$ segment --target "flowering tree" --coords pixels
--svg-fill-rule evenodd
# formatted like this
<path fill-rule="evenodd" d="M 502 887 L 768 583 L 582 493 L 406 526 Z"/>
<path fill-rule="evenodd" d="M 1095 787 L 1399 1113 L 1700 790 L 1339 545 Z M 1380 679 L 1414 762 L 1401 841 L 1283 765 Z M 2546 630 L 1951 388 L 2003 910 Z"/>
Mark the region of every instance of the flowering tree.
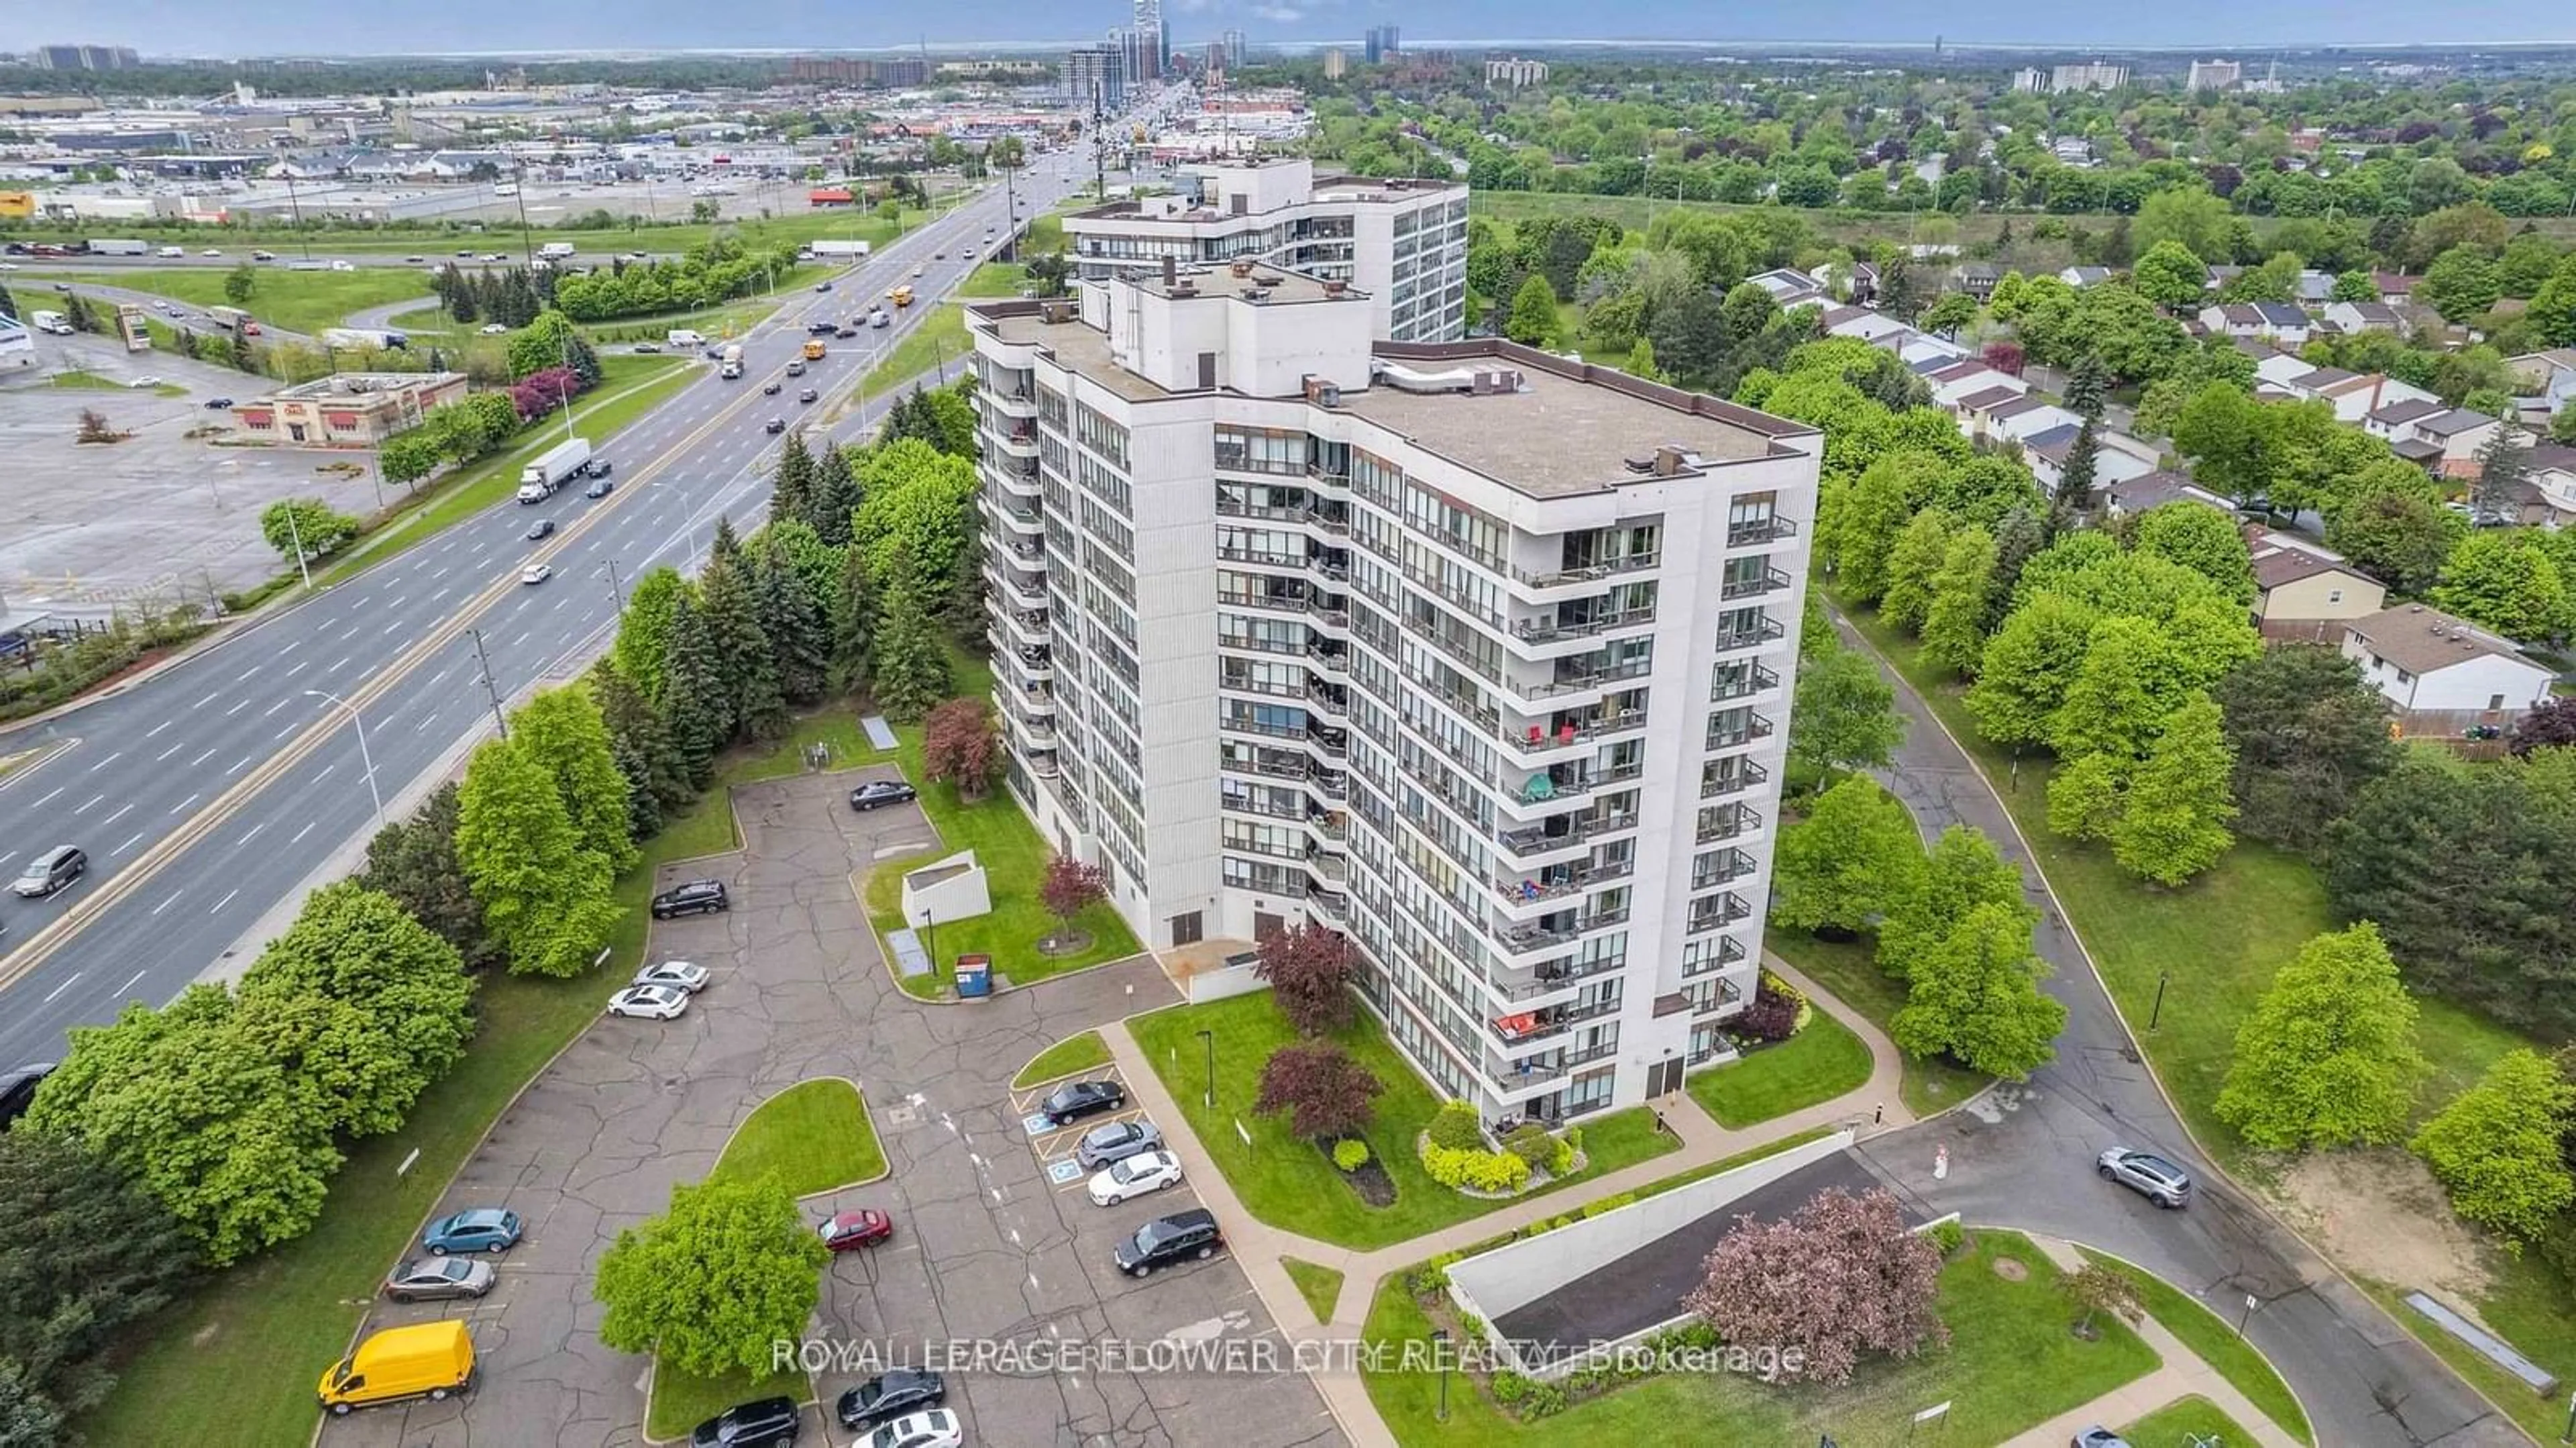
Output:
<path fill-rule="evenodd" d="M 1705 1260 L 1703 1281 L 1683 1301 L 1729 1344 L 1775 1347 L 1781 1351 L 1775 1379 L 1847 1383 L 1863 1352 L 1906 1359 L 1949 1337 L 1935 1310 L 1941 1254 L 1934 1243 L 1908 1229 L 1895 1197 L 1881 1188 L 1859 1196 L 1829 1188 L 1786 1219 L 1764 1222 L 1744 1215 Z"/>
<path fill-rule="evenodd" d="M 1059 939 L 1072 937 L 1074 920 L 1085 908 L 1106 898 L 1106 877 L 1101 868 L 1067 856 L 1057 855 L 1048 860 L 1039 888 L 1040 900 L 1059 921 L 1057 935 Z"/>
<path fill-rule="evenodd" d="M 954 783 L 962 800 L 973 802 L 986 796 L 1004 768 L 1004 750 L 989 706 L 983 698 L 950 699 L 931 710 L 924 722 L 924 765 L 929 778 Z"/>
<path fill-rule="evenodd" d="M 1274 934 L 1260 942 L 1255 974 L 1272 987 L 1275 1000 L 1291 1025 L 1303 1036 L 1321 1036 L 1348 1024 L 1352 1007 L 1348 987 L 1355 965 L 1347 937 L 1319 927 L 1301 925 Z"/>
<path fill-rule="evenodd" d="M 568 368 L 551 367 L 530 374 L 511 387 L 511 401 L 522 420 L 538 417 L 563 406 L 566 400 L 581 391 L 578 376 Z"/>
<path fill-rule="evenodd" d="M 1306 1138 L 1349 1136 L 1365 1128 L 1373 1114 L 1373 1100 L 1383 1089 L 1382 1083 L 1338 1046 L 1323 1042 L 1292 1044 L 1275 1051 L 1263 1066 L 1255 1109 L 1264 1113 L 1289 1112 L 1291 1131 Z"/>

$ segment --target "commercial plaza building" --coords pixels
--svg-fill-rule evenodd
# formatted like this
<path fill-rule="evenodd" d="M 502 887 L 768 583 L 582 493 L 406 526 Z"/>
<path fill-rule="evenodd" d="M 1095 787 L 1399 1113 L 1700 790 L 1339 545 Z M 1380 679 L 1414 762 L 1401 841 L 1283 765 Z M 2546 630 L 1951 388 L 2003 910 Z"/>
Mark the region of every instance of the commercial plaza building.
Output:
<path fill-rule="evenodd" d="M 1245 163 L 1204 163 L 1178 169 L 1173 194 L 1139 197 L 1068 215 L 1063 223 L 1081 279 L 1154 274 L 1167 260 L 1184 266 L 1219 265 L 1246 258 L 1315 277 L 1346 281 L 1370 300 L 1376 337 L 1400 341 L 1454 341 L 1464 336 L 1468 187 L 1456 182 L 1316 176 L 1308 159 L 1287 159 Z"/>
<path fill-rule="evenodd" d="M 1343 283 L 1241 262 L 1085 284 L 1078 300 L 975 306 L 987 597 L 1011 789 L 1057 848 L 1107 867 L 1114 905 L 1154 947 L 1260 936 L 1299 922 L 1344 932 L 1362 948 L 1365 996 L 1427 1078 L 1487 1112 L 1563 1119 L 1668 1091 L 1753 994 L 1821 443 L 1811 428 L 1507 343 L 1377 343 L 1373 300 Z"/>

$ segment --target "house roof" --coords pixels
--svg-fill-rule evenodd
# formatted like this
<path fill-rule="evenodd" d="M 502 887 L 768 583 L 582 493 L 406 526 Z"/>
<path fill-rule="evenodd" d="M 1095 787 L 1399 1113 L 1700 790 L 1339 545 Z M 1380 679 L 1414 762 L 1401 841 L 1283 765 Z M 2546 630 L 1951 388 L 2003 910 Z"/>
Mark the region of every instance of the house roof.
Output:
<path fill-rule="evenodd" d="M 2438 415 L 2420 418 L 2416 423 L 2418 430 L 2439 437 L 2449 437 L 2495 423 L 2499 420 L 2489 414 L 2456 407 Z"/>
<path fill-rule="evenodd" d="M 2309 325 L 2309 319 L 2304 311 L 2296 305 L 2276 302 L 2260 302 L 2252 304 L 2252 309 L 2263 322 L 2275 327 L 2303 328 Z"/>
<path fill-rule="evenodd" d="M 2528 462 L 2533 471 L 2559 471 L 2576 472 L 2576 447 L 2552 442 L 2541 442 L 2529 449 Z"/>
<path fill-rule="evenodd" d="M 2370 420 L 2389 426 L 2401 425 L 2445 410 L 2441 402 L 2408 399 L 2384 406 L 2370 414 Z"/>
<path fill-rule="evenodd" d="M 2380 657 L 2418 676 L 2483 657 L 2505 658 L 2546 677 L 2548 671 L 2524 658 L 2507 641 L 2462 619 L 2418 603 L 2389 608 L 2347 624 L 2348 633 Z"/>
<path fill-rule="evenodd" d="M 2332 367 L 2318 367 L 2306 373 L 2290 378 L 2287 385 L 2312 392 L 2320 392 L 2361 379 L 2359 374 Z"/>
<path fill-rule="evenodd" d="M 2384 295 L 2411 295 L 2416 279 L 2411 276 L 2383 271 L 2373 271 L 2374 286 Z"/>
<path fill-rule="evenodd" d="M 2256 326 L 2263 319 L 2253 305 L 2244 303 L 2222 303 L 2215 306 L 2225 324 L 2232 326 Z"/>
<path fill-rule="evenodd" d="M 2106 484 L 2100 490 L 2107 504 L 2123 513 L 2141 512 L 2164 503 L 2178 501 L 2207 502 L 2186 476 L 2166 470 L 2158 469 L 2135 477 Z"/>
<path fill-rule="evenodd" d="M 1987 364 L 1975 358 L 1940 359 L 1937 365 L 1924 372 L 1927 380 L 1942 382 L 1957 381 L 1987 369 Z"/>
<path fill-rule="evenodd" d="M 2399 456 L 2407 460 L 2422 463 L 2439 457 L 2443 451 L 2440 445 L 2417 437 L 2410 436 L 2392 441 L 2392 450 Z"/>
<path fill-rule="evenodd" d="M 1952 269 L 1952 277 L 1962 281 L 1999 281 L 2001 276 L 2000 269 L 1992 264 L 1983 262 L 1967 262 Z"/>
<path fill-rule="evenodd" d="M 2078 287 L 2094 285 L 2110 279 L 2111 273 L 2110 268 L 2099 266 L 2070 266 L 2062 275 L 2071 274 L 2072 283 Z"/>
<path fill-rule="evenodd" d="M 2063 463 L 2080 431 L 2080 425 L 2062 423 L 2021 439 L 2026 453 L 2045 457 L 2052 462 Z"/>
<path fill-rule="evenodd" d="M 1991 417 L 1997 420 L 2004 420 L 2050 406 L 2045 401 L 2023 394 L 2016 394 L 2013 400 L 1985 408 Z"/>
<path fill-rule="evenodd" d="M 1982 411 L 2024 398 L 2026 394 L 2009 387 L 1999 385 L 1989 387 L 1959 399 L 1956 405 L 1961 411 Z"/>
<path fill-rule="evenodd" d="M 2254 578 L 2259 590 L 2266 591 L 2303 579 L 2327 573 L 2338 573 L 2357 578 L 2367 578 L 2351 566 L 2300 549 L 2276 546 L 2253 553 L 2252 560 Z"/>
<path fill-rule="evenodd" d="M 1829 328 L 1872 315 L 1869 309 L 1846 305 L 1832 307 L 1824 311 L 1819 320 L 1822 327 Z"/>
<path fill-rule="evenodd" d="M 2403 321 L 2393 307 L 2378 301 L 2340 303 L 2364 326 L 2377 326 L 2396 327 Z"/>

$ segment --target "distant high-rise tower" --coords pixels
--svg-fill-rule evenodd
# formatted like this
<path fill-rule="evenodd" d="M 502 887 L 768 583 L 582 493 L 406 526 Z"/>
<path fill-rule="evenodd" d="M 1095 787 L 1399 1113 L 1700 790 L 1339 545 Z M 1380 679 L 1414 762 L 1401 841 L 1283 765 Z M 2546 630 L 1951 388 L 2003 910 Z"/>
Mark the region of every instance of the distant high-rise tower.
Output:
<path fill-rule="evenodd" d="M 1394 25 L 1371 27 L 1364 32 L 1363 49 L 1365 62 L 1372 65 L 1381 63 L 1400 52 L 1400 28 Z"/>
<path fill-rule="evenodd" d="M 1323 55 L 1323 74 L 1326 79 L 1339 80 L 1347 74 L 1348 60 L 1346 52 L 1338 47 L 1327 48 Z"/>
<path fill-rule="evenodd" d="M 1223 33 L 1223 44 L 1227 69 L 1241 68 L 1245 64 L 1246 38 L 1244 31 L 1231 29 Z"/>
<path fill-rule="evenodd" d="M 1133 19 L 1131 31 L 1141 37 L 1140 56 L 1148 62 L 1150 68 L 1147 72 L 1130 76 L 1131 80 L 1161 79 L 1169 70 L 1170 56 L 1168 27 L 1162 12 L 1162 0 L 1133 0 Z"/>

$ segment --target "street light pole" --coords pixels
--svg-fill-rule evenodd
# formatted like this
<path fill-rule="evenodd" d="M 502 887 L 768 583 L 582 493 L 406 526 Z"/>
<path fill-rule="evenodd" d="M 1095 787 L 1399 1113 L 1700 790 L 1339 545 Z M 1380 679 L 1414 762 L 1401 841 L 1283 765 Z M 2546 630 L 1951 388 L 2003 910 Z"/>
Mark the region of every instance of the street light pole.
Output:
<path fill-rule="evenodd" d="M 617 561 L 612 558 L 605 561 L 605 572 L 611 587 L 613 600 L 617 613 L 622 615 L 626 602 L 618 572 Z"/>
<path fill-rule="evenodd" d="M 1214 1043 L 1212 1030 L 1203 1029 L 1196 1032 L 1197 1036 L 1204 1042 L 1206 1057 L 1206 1081 L 1204 1103 L 1208 1109 L 1213 1110 L 1214 1100 L 1214 1058 L 1213 1049 Z"/>
<path fill-rule="evenodd" d="M 296 520 L 295 506 L 290 500 L 283 513 L 289 525 L 291 543 L 294 548 L 304 588 L 309 592 L 312 586 L 306 551 L 300 540 L 300 529 Z"/>
<path fill-rule="evenodd" d="M 1450 1335 L 1446 1329 L 1436 1328 L 1430 1333 L 1439 1376 L 1438 1402 L 1435 1412 L 1435 1420 L 1445 1422 L 1448 1417 L 1449 1345 Z"/>
<path fill-rule="evenodd" d="M 376 821 L 380 827 L 384 822 L 384 807 L 363 724 L 363 719 L 355 705 L 335 694 L 322 690 L 308 689 L 303 692 L 309 697 L 322 698 L 347 710 L 358 740 L 365 775 L 374 807 Z"/>

